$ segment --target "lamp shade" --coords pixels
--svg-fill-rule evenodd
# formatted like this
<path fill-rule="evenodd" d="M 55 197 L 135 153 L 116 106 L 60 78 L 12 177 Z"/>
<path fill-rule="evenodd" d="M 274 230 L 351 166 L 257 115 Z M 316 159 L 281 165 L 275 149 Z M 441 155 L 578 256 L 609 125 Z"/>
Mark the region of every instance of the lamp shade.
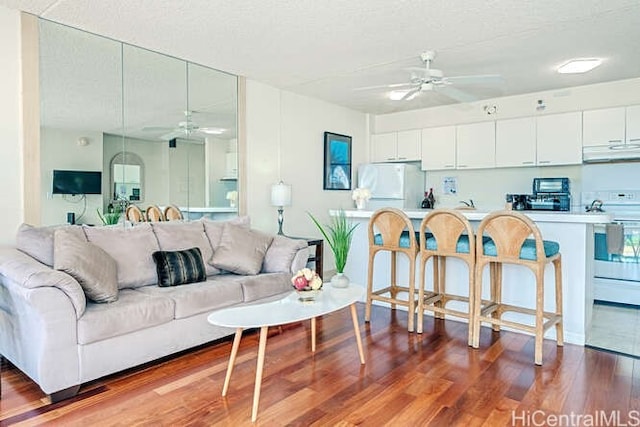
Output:
<path fill-rule="evenodd" d="M 272 185 L 271 192 L 271 204 L 274 206 L 289 206 L 291 203 L 291 185 L 285 184 L 281 181 L 277 184 Z"/>

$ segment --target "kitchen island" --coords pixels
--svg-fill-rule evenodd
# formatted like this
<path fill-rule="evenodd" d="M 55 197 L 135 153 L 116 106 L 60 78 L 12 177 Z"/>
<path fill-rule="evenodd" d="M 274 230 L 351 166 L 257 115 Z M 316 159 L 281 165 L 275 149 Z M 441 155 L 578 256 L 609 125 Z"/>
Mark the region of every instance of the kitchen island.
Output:
<path fill-rule="evenodd" d="M 593 272 L 594 248 L 593 225 L 612 222 L 611 216 L 606 213 L 521 211 L 537 224 L 545 240 L 553 240 L 559 243 L 562 256 L 564 335 L 566 342 L 581 345 L 585 344 L 585 332 L 590 326 L 593 302 Z M 367 285 L 368 249 L 368 223 L 373 211 L 361 210 L 347 210 L 345 215 L 353 222 L 359 224 L 355 230 L 351 248 L 344 273 L 355 283 Z M 533 273 L 525 267 L 504 264 L 503 273 L 503 302 L 534 308 L 535 300 L 535 278 Z M 456 259 L 447 259 L 446 286 L 453 293 L 468 295 L 468 273 L 466 264 Z M 374 290 L 388 285 L 390 274 L 389 253 L 380 253 L 376 258 L 376 267 L 374 271 Z M 545 271 L 545 308 L 554 306 L 554 276 L 553 266 L 549 265 Z M 459 210 L 475 228 L 489 212 L 476 210 Z M 431 210 L 405 210 L 417 232 L 423 219 Z M 408 264 L 401 254 L 398 259 L 399 283 L 407 283 Z M 483 298 L 488 298 L 489 269 L 487 267 L 483 273 Z M 432 285 L 431 262 L 429 261 L 425 280 L 428 290 Z M 420 285 L 420 263 L 416 262 L 416 286 Z M 553 328 L 546 333 L 549 338 L 556 336 Z M 513 313 L 513 319 L 518 319 L 517 315 Z M 333 216 L 337 211 L 330 211 Z"/>

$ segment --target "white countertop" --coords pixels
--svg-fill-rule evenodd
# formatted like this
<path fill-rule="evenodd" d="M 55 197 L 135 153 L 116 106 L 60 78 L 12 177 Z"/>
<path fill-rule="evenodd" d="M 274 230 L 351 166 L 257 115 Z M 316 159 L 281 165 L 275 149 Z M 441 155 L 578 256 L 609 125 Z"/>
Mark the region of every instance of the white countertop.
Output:
<path fill-rule="evenodd" d="M 524 214 L 536 222 L 571 223 L 599 224 L 610 223 L 613 219 L 610 213 L 606 213 L 570 211 L 565 212 L 553 211 L 517 211 Z M 480 221 L 488 214 L 494 211 L 472 210 L 462 209 L 458 211 L 471 221 Z M 370 210 L 345 210 L 346 217 L 366 219 L 370 218 L 374 211 Z M 430 209 L 415 209 L 411 210 L 402 210 L 412 219 L 421 219 L 433 210 Z M 331 209 L 330 214 L 334 215 L 338 212 Z"/>
<path fill-rule="evenodd" d="M 180 210 L 184 212 L 203 213 L 225 213 L 229 212 L 230 213 L 239 211 L 237 207 L 179 207 Z"/>

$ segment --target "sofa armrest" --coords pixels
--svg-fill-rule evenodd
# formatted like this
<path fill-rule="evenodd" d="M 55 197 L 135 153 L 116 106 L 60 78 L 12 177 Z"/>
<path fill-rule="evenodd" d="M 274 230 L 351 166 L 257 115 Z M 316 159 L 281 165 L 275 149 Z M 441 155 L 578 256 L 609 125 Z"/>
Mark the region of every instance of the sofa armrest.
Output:
<path fill-rule="evenodd" d="M 0 280 L 5 278 L 17 285 L 28 289 L 32 289 L 42 287 L 53 287 L 57 288 L 67 296 L 73 306 L 76 319 L 82 316 L 86 307 L 86 298 L 83 290 L 79 283 L 71 276 L 61 271 L 55 270 L 39 262 L 30 256 L 16 249 L 4 249 L 0 251 Z"/>
<path fill-rule="evenodd" d="M 54 286 L 27 288 L 4 276 L 0 276 L 0 353 L 38 384 L 45 393 L 49 394 L 80 384 L 77 336 L 77 321 L 75 311 L 70 300 L 63 291 Z"/>
<path fill-rule="evenodd" d="M 293 258 L 291 265 L 290 272 L 294 274 L 300 270 L 306 267 L 309 257 L 309 250 L 308 246 L 303 248 L 298 249 Z"/>

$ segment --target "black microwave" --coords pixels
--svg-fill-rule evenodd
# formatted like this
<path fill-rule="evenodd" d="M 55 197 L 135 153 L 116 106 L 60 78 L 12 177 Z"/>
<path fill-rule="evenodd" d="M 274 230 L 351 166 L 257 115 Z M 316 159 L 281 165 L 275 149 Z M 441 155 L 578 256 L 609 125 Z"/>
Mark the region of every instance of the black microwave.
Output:
<path fill-rule="evenodd" d="M 557 194 L 566 194 L 570 193 L 569 184 L 569 178 L 564 177 L 560 178 L 533 178 L 533 194 L 550 194 L 548 193 Z"/>

